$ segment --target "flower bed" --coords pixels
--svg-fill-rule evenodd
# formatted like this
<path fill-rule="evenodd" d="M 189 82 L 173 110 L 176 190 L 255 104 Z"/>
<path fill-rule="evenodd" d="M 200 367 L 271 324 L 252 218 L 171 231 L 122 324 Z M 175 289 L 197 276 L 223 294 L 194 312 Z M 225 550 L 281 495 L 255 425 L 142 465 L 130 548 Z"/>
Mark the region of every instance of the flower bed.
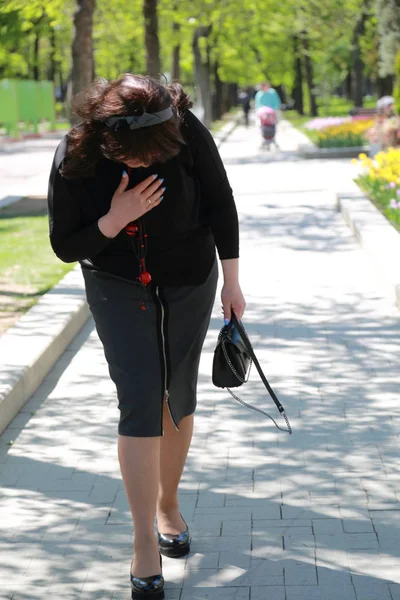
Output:
<path fill-rule="evenodd" d="M 374 122 L 372 119 L 358 118 L 353 119 L 349 118 L 335 123 L 319 127 L 316 133 L 316 144 L 321 148 L 359 147 L 365 145 L 365 134 L 372 126 Z"/>
<path fill-rule="evenodd" d="M 364 190 L 368 196 L 395 227 L 400 231 L 400 148 L 390 148 L 386 151 L 380 152 L 373 159 L 369 158 L 364 154 L 360 154 L 358 159 L 353 160 L 355 164 L 360 164 L 365 171 L 354 181 Z"/>

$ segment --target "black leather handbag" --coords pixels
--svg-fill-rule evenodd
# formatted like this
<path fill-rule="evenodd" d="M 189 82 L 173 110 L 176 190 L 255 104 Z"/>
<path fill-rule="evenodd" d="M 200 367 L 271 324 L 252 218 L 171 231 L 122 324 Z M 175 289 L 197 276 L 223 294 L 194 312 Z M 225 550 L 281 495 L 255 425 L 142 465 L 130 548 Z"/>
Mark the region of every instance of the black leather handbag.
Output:
<path fill-rule="evenodd" d="M 214 353 L 212 377 L 213 384 L 217 387 L 222 388 L 226 388 L 233 398 L 246 407 L 264 415 L 271 419 L 277 428 L 290 434 L 292 433 L 292 429 L 284 408 L 269 384 L 262 370 L 243 325 L 232 311 L 231 321 L 221 329 L 216 347 Z M 253 362 L 256 367 L 258 372 L 264 384 L 286 424 L 286 429 L 281 428 L 272 417 L 264 411 L 245 402 L 232 392 L 230 388 L 239 387 L 248 381 L 252 364 Z"/>

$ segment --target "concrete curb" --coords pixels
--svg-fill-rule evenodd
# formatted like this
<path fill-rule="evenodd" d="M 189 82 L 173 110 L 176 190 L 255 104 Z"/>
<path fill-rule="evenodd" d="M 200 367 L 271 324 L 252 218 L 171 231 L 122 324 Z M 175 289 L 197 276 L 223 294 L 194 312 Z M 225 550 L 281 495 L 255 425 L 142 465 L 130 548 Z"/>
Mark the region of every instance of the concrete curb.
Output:
<path fill-rule="evenodd" d="M 350 158 L 357 158 L 359 154 L 363 152 L 367 154 L 369 153 L 369 146 L 333 148 L 319 148 L 315 145 L 307 144 L 303 145 L 299 144 L 298 151 L 299 155 L 303 158 L 310 159 L 327 159 Z"/>
<path fill-rule="evenodd" d="M 0 435 L 29 398 L 37 389 L 55 363 L 90 316 L 86 302 L 82 276 L 79 265 L 69 273 L 51 290 L 42 297 L 36 305 L 20 318 L 16 325 L 6 331 L 0 339 Z"/>
<path fill-rule="evenodd" d="M 40 385 L 55 363 L 88 319 L 90 315 L 86 299 L 81 269 L 78 265 L 69 273 L 51 290 L 42 297 L 37 304 L 18 320 L 16 324 L 4 333 L 0 339 L 0 435 Z M 240 114 L 226 124 L 214 137 L 218 148 L 238 125 Z"/>
<path fill-rule="evenodd" d="M 243 117 L 241 112 L 236 113 L 232 119 L 225 125 L 213 136 L 217 146 L 219 148 L 222 144 L 229 136 L 239 124 Z"/>
<path fill-rule="evenodd" d="M 400 235 L 396 230 L 355 184 L 353 190 L 349 192 L 335 194 L 335 201 L 337 208 L 361 245 L 390 284 L 393 291 L 393 299 L 400 310 L 400 274 L 398 266 L 398 259 L 400 255 Z"/>

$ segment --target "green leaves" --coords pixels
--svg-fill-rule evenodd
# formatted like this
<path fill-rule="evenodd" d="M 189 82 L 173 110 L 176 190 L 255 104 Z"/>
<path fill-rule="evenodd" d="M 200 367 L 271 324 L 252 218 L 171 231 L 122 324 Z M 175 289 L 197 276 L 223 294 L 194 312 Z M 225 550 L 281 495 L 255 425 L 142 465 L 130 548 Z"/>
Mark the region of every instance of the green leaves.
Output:
<path fill-rule="evenodd" d="M 367 14 L 364 31 L 358 40 L 366 74 L 377 79 L 379 63 L 382 73 L 394 73 L 394 56 L 400 48 L 400 16 L 397 0 L 272 0 L 159 0 L 158 9 L 162 67 L 162 72 L 171 72 L 172 48 L 179 43 L 182 83 L 193 84 L 192 40 L 195 28 L 212 25 L 211 34 L 200 41 L 202 59 L 218 65 L 218 75 L 224 81 L 233 81 L 241 85 L 253 85 L 269 77 L 274 85 L 283 83 L 289 90 L 293 83 L 294 36 L 299 42 L 297 48 L 299 58 L 309 57 L 314 69 L 314 85 L 319 94 L 329 95 L 342 82 L 351 68 L 354 42 L 354 30 L 363 13 Z M 56 69 L 56 84 L 65 86 L 71 67 L 72 18 L 77 5 L 75 0 L 3 0 L 0 7 L 0 77 L 33 77 L 34 45 L 38 42 L 39 77 L 45 78 Z M 94 24 L 95 66 L 97 75 L 114 78 L 126 71 L 145 72 L 144 27 L 142 10 L 143 0 L 97 0 Z"/>

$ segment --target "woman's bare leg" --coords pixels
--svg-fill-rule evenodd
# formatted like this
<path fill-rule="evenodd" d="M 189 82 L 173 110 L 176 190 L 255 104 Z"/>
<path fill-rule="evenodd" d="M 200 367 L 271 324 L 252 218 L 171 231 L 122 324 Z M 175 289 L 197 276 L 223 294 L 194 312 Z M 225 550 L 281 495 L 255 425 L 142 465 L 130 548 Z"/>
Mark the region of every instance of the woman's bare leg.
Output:
<path fill-rule="evenodd" d="M 179 431 L 175 430 L 167 408 L 168 407 L 164 406 L 164 435 L 161 439 L 160 474 L 160 479 L 157 510 L 157 520 L 158 530 L 162 533 L 177 534 L 185 530 L 185 524 L 180 515 L 177 493 L 180 480 L 185 464 L 193 433 L 194 415 L 187 416 L 179 423 Z"/>
<path fill-rule="evenodd" d="M 154 519 L 156 511 L 160 477 L 160 437 L 138 437 L 118 436 L 118 456 L 126 493 L 133 518 L 135 534 L 134 545 L 134 557 L 132 567 L 132 573 L 138 577 L 149 577 L 161 572 L 157 540 L 154 533 Z"/>

